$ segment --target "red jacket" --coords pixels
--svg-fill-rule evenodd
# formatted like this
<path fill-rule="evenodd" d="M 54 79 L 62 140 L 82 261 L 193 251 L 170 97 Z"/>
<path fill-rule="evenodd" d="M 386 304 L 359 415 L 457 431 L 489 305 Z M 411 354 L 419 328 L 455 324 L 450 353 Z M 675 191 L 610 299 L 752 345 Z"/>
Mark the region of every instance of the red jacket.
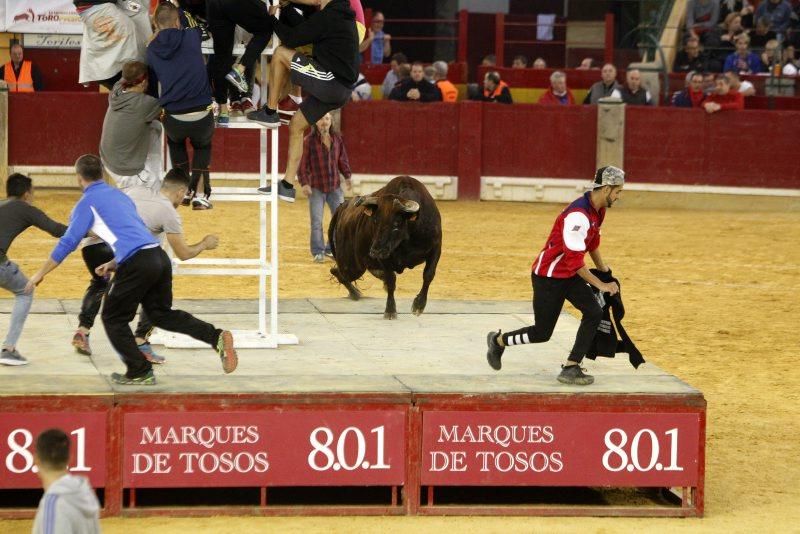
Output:
<path fill-rule="evenodd" d="M 605 217 L 605 208 L 597 210 L 591 205 L 590 196 L 591 192 L 587 192 L 568 206 L 557 218 L 545 246 L 532 264 L 532 272 L 539 276 L 555 278 L 569 278 L 575 275 L 580 268 L 584 266 L 584 254 L 597 249 L 600 243 L 600 227 Z"/>
<path fill-rule="evenodd" d="M 717 103 L 721 106 L 721 110 L 744 110 L 744 96 L 737 91 L 730 90 L 726 95 L 721 95 L 714 93 L 706 97 L 703 103 L 708 102 L 713 102 Z"/>
<path fill-rule="evenodd" d="M 574 98 L 571 92 L 567 88 L 566 95 L 566 102 L 562 101 L 562 99 L 554 94 L 551 88 L 541 95 L 538 101 L 538 104 L 545 105 L 574 105 L 575 103 Z"/>

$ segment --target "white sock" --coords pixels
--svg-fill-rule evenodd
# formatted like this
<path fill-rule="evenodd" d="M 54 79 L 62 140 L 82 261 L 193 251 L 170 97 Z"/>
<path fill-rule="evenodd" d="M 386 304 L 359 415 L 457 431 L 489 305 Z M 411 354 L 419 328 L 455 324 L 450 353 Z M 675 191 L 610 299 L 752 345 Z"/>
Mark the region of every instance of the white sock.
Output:
<path fill-rule="evenodd" d="M 302 97 L 300 96 L 296 96 L 292 94 L 289 94 L 289 97 L 298 105 L 302 103 Z"/>

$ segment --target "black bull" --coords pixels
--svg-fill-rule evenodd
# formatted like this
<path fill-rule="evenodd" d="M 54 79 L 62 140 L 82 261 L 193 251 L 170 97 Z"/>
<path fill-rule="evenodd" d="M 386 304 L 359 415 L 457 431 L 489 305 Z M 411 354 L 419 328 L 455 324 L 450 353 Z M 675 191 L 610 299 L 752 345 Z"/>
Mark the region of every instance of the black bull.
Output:
<path fill-rule="evenodd" d="M 382 281 L 387 292 L 387 299 L 384 318 L 395 319 L 397 315 L 394 295 L 397 275 L 424 262 L 423 285 L 412 306 L 412 312 L 417 315 L 423 314 L 427 301 L 428 289 L 433 279 L 441 253 L 442 235 L 440 214 L 433 198 L 420 182 L 410 176 L 401 176 L 393 179 L 384 187 L 368 196 L 352 199 L 340 205 L 334 214 L 328 230 L 328 238 L 336 263 L 330 272 L 348 290 L 350 298 L 358 300 L 362 295 L 352 283 L 361 278 L 367 270 Z"/>

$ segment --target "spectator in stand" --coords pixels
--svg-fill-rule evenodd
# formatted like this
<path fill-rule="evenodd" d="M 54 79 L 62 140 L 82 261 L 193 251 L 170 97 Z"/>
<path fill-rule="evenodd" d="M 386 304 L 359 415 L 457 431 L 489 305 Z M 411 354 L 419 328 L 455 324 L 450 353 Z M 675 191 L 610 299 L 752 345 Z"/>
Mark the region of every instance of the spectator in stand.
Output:
<path fill-rule="evenodd" d="M 760 55 L 761 65 L 761 72 L 765 73 L 769 73 L 773 67 L 779 60 L 777 53 L 779 44 L 777 40 L 771 40 L 766 43 L 763 51 Z"/>
<path fill-rule="evenodd" d="M 453 103 L 457 101 L 458 97 L 458 91 L 454 84 L 447 79 L 448 69 L 447 63 L 443 61 L 437 61 L 432 64 L 435 70 L 435 83 L 441 94 L 443 101 Z"/>
<path fill-rule="evenodd" d="M 79 83 L 86 84 L 96 82 L 110 90 L 120 78 L 123 65 L 126 61 L 132 60 L 145 61 L 147 46 L 153 32 L 147 7 L 142 7 L 142 1 L 84 0 L 72 0 L 84 26 L 81 48 L 79 74 Z"/>
<path fill-rule="evenodd" d="M 705 72 L 703 75 L 703 91 L 705 95 L 710 95 L 716 91 L 716 84 L 715 80 L 716 76 L 714 73 L 709 72 Z"/>
<path fill-rule="evenodd" d="M 641 80 L 641 72 L 637 69 L 629 69 L 626 74 L 626 85 L 620 91 L 623 102 L 630 105 L 638 105 L 653 106 L 651 94 L 646 89 L 642 87 Z"/>
<path fill-rule="evenodd" d="M 694 71 L 687 73 L 686 80 L 686 86 L 684 90 L 676 92 L 672 97 L 671 104 L 674 107 L 695 108 L 700 107 L 706 96 L 703 90 L 703 74 L 699 72 Z"/>
<path fill-rule="evenodd" d="M 597 104 L 600 98 L 608 97 L 621 98 L 620 88 L 622 87 L 616 82 L 617 70 L 613 64 L 608 63 L 604 65 L 601 71 L 601 80 L 592 85 L 584 100 L 583 104 Z"/>
<path fill-rule="evenodd" d="M 545 105 L 575 105 L 573 94 L 568 90 L 566 82 L 566 75 L 560 71 L 554 71 L 550 77 L 550 87 L 546 92 L 542 94 L 538 101 L 538 104 Z"/>
<path fill-rule="evenodd" d="M 353 92 L 351 96 L 351 101 L 358 101 L 371 100 L 372 94 L 372 90 L 371 86 L 362 73 L 359 73 L 357 80 L 353 88 Z"/>
<path fill-rule="evenodd" d="M 496 66 L 496 56 L 493 54 L 489 54 L 484 57 L 482 61 L 481 66 L 493 67 Z"/>
<path fill-rule="evenodd" d="M 783 34 L 788 29 L 792 19 L 792 9 L 790 3 L 786 0 L 762 0 L 755 12 L 755 17 L 757 22 L 766 17 L 770 23 L 770 29 L 779 34 Z"/>
<path fill-rule="evenodd" d="M 536 69 L 546 69 L 547 67 L 546 61 L 542 58 L 541 57 L 537 57 L 534 62 L 533 64 L 533 68 Z"/>
<path fill-rule="evenodd" d="M 390 100 L 428 102 L 442 100 L 442 96 L 438 88 L 434 85 L 425 80 L 423 63 L 418 62 L 413 62 L 409 78 L 400 82 L 392 91 L 389 98 Z"/>
<path fill-rule="evenodd" d="M 386 58 L 391 57 L 391 35 L 383 31 L 385 20 L 383 13 L 379 11 L 375 11 L 370 22 L 370 27 L 368 30 L 366 38 L 362 41 L 359 47 L 359 51 L 363 52 L 369 49 L 369 62 L 372 64 L 382 64 Z"/>
<path fill-rule="evenodd" d="M 720 17 L 723 21 L 731 14 L 738 14 L 741 18 L 741 23 L 745 28 L 753 28 L 753 16 L 754 8 L 749 0 L 721 0 L 720 5 Z"/>
<path fill-rule="evenodd" d="M 742 81 L 737 73 L 733 71 L 729 71 L 724 74 L 730 86 L 731 91 L 739 92 L 743 97 L 754 96 L 756 92 L 754 85 L 750 82 L 746 80 Z"/>
<path fill-rule="evenodd" d="M 732 90 L 727 77 L 723 74 L 718 74 L 715 79 L 716 91 L 707 97 L 702 104 L 703 108 L 710 114 L 723 110 L 740 110 L 744 109 L 744 98 L 742 94 Z"/>
<path fill-rule="evenodd" d="M 794 45 L 786 44 L 783 50 L 783 63 L 782 74 L 785 76 L 798 76 L 798 64 L 795 58 L 795 49 Z"/>
<path fill-rule="evenodd" d="M 741 23 L 742 17 L 736 13 L 730 13 L 721 27 L 703 34 L 703 43 L 706 48 L 712 50 L 706 70 L 718 71 L 722 69 L 722 65 L 729 54 L 735 51 L 735 41 L 738 36 L 746 33 Z"/>
<path fill-rule="evenodd" d="M 301 185 L 303 194 L 309 199 L 309 211 L 311 224 L 310 241 L 310 250 L 314 262 L 323 263 L 325 256 L 333 257 L 330 243 L 325 243 L 323 228 L 323 216 L 325 203 L 333 214 L 344 199 L 344 194 L 340 184 L 340 174 L 344 176 L 346 188 L 351 190 L 351 171 L 345 147 L 341 136 L 332 129 L 332 120 L 330 114 L 326 114 L 314 125 L 310 134 L 305 137 L 303 156 L 298 173 L 298 179 Z"/>
<path fill-rule="evenodd" d="M 701 50 L 699 39 L 694 36 L 690 36 L 687 40 L 682 51 L 677 52 L 673 68 L 673 72 L 702 71 L 706 69 L 708 60 L 706 55 Z"/>
<path fill-rule="evenodd" d="M 7 87 L 10 92 L 28 92 L 41 91 L 43 87 L 42 75 L 38 67 L 29 60 L 24 60 L 24 49 L 19 43 L 15 42 L 10 45 L 10 61 L 0 67 L 0 87 Z"/>
<path fill-rule="evenodd" d="M 425 66 L 423 70 L 424 74 L 424 79 L 430 83 L 435 85 L 435 70 L 432 65 L 427 65 L 429 66 Z"/>
<path fill-rule="evenodd" d="M 384 98 L 388 98 L 393 89 L 399 81 L 399 71 L 400 65 L 408 62 L 408 60 L 403 53 L 397 53 L 391 56 L 390 69 L 387 73 L 382 84 L 382 93 Z"/>
<path fill-rule="evenodd" d="M 523 69 L 528 68 L 528 58 L 523 55 L 518 55 L 514 57 L 512 64 L 512 68 L 519 69 Z"/>
<path fill-rule="evenodd" d="M 578 70 L 590 70 L 594 68 L 595 68 L 594 62 L 594 58 L 588 57 L 582 60 L 578 67 L 575 68 Z"/>
<path fill-rule="evenodd" d="M 736 51 L 727 57 L 723 68 L 724 72 L 733 70 L 741 74 L 751 74 L 761 72 L 762 68 L 761 60 L 758 55 L 749 50 L 750 39 L 745 33 L 736 38 Z"/>
<path fill-rule="evenodd" d="M 698 36 L 712 29 L 719 23 L 720 9 L 719 0 L 688 0 L 686 11 L 686 29 L 694 35 Z"/>
<path fill-rule="evenodd" d="M 213 207 L 210 201 L 211 189 L 210 178 L 211 146 L 214 133 L 214 118 L 211 110 L 212 99 L 208 76 L 201 49 L 201 33 L 197 28 L 181 29 L 177 8 L 168 3 L 161 3 L 157 9 L 154 16 L 157 32 L 148 47 L 147 55 L 148 63 L 160 83 L 161 91 L 159 101 L 165 112 L 163 125 L 165 129 L 172 166 L 183 169 L 192 177 L 189 193 L 182 203 L 196 210 L 205 210 Z M 186 146 L 187 140 L 194 150 L 191 165 Z M 197 196 L 202 191 L 204 198 Z"/>
<path fill-rule="evenodd" d="M 758 48 L 763 48 L 766 44 L 768 42 L 777 38 L 777 33 L 770 28 L 770 19 L 767 17 L 763 17 L 759 19 L 758 18 L 755 30 L 750 32 L 749 36 L 751 40 L 751 46 Z"/>
<path fill-rule="evenodd" d="M 481 100 L 487 102 L 497 102 L 507 104 L 512 104 L 513 102 L 509 87 L 501 78 L 498 72 L 494 71 L 490 71 L 485 74 L 483 85 L 483 91 L 481 95 Z"/>

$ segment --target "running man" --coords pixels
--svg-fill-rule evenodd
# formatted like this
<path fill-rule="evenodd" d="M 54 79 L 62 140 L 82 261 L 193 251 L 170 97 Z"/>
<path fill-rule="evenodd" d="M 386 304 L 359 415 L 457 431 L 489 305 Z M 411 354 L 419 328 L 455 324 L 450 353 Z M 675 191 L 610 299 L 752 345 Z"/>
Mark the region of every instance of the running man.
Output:
<path fill-rule="evenodd" d="M 358 48 L 359 38 L 354 13 L 348 0 L 320 0 L 321 9 L 307 20 L 291 28 L 273 17 L 274 27 L 283 44 L 276 50 L 271 63 L 271 81 L 267 106 L 262 109 L 247 115 L 249 119 L 271 128 L 279 128 L 280 122 L 277 111 L 279 92 L 289 74 L 292 82 L 304 89 L 308 94 L 290 122 L 289 154 L 285 175 L 279 186 L 278 193 L 281 199 L 293 202 L 296 194 L 293 184 L 295 180 L 303 150 L 303 138 L 306 130 L 329 112 L 344 106 L 349 100 L 358 75 Z M 294 50 L 297 46 L 314 45 L 314 59 Z M 261 193 L 270 193 L 271 187 L 259 189 Z"/>
<path fill-rule="evenodd" d="M 588 385 L 594 382 L 593 376 L 584 373 L 580 364 L 590 347 L 602 318 L 602 309 L 590 286 L 594 286 L 604 293 L 615 294 L 620 290 L 616 282 L 604 283 L 591 273 L 584 263 L 584 256 L 588 251 L 597 269 L 605 273 L 610 270 L 599 252 L 600 230 L 606 212 L 619 198 L 624 185 L 624 171 L 611 165 L 597 169 L 592 189 L 570 204 L 557 218 L 544 248 L 533 262 L 532 270 L 534 325 L 506 333 L 499 331 L 488 332 L 487 340 L 488 348 L 487 359 L 490 366 L 497 371 L 501 370 L 501 358 L 507 346 L 547 342 L 550 338 L 566 299 L 583 313 L 574 345 L 566 362 L 557 378 L 559 382 L 574 385 Z"/>
<path fill-rule="evenodd" d="M 54 237 L 61 237 L 65 232 L 67 227 L 51 219 L 44 213 L 33 205 L 34 191 L 31 178 L 18 173 L 12 173 L 6 181 L 6 199 L 0 201 L 0 287 L 14 294 L 15 298 L 8 332 L 0 354 L 0 364 L 14 366 L 26 365 L 28 361 L 15 349 L 31 307 L 33 295 L 24 291 L 28 281 L 17 264 L 11 261 L 6 254 L 15 238 L 29 227 L 34 226 L 48 233 Z"/>
<path fill-rule="evenodd" d="M 102 277 L 116 270 L 116 274 L 106 297 L 102 317 L 106 333 L 113 347 L 121 356 L 127 368 L 126 373 L 111 373 L 112 382 L 123 385 L 152 385 L 156 383 L 151 364 L 137 345 L 129 325 L 140 303 L 154 325 L 167 330 L 182 333 L 204 342 L 215 348 L 221 360 L 224 373 L 230 373 L 236 369 L 238 362 L 231 332 L 221 330 L 185 312 L 172 309 L 172 266 L 169 258 L 137 213 L 133 200 L 124 193 L 103 182 L 103 168 L 99 157 L 85 154 L 77 160 L 75 168 L 79 184 L 84 192 L 73 210 L 69 227 L 48 259 L 25 287 L 28 294 L 77 247 L 81 239 L 90 229 L 113 248 L 115 256 L 111 262 L 98 267 L 97 274 Z"/>

